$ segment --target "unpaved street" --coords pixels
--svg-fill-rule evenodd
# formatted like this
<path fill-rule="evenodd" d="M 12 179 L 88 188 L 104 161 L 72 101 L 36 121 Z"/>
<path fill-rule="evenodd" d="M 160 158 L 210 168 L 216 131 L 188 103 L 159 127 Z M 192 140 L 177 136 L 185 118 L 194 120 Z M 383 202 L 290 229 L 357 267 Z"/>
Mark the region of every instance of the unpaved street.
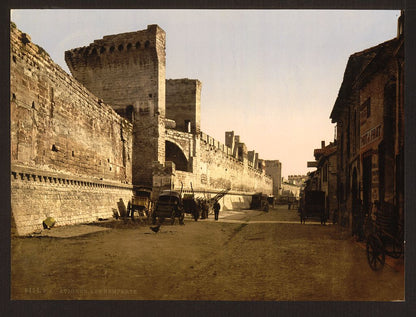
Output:
<path fill-rule="evenodd" d="M 404 300 L 404 281 L 403 272 L 386 265 L 381 272 L 372 272 L 367 263 L 365 250 L 352 240 L 350 236 L 333 225 L 322 226 L 310 220 L 301 226 L 296 212 L 279 206 L 267 213 L 256 211 L 223 212 L 216 223 L 212 218 L 195 222 L 188 219 L 183 226 L 164 224 L 158 233 L 152 232 L 147 225 L 118 222 L 101 224 L 112 229 L 87 235 L 64 238 L 41 237 L 12 239 L 11 261 L 12 299 L 118 299 L 157 300 L 300 301 L 319 300 L 327 301 L 360 300 Z"/>

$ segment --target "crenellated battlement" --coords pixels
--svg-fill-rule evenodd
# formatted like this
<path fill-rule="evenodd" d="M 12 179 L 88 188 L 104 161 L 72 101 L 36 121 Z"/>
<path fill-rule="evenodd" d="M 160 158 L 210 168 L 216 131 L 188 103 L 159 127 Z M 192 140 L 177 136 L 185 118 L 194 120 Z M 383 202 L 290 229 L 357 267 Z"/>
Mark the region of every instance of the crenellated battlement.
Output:
<path fill-rule="evenodd" d="M 156 25 L 149 25 L 146 30 L 105 36 L 101 39 L 95 41 L 87 46 L 75 48 L 65 52 L 65 60 L 72 75 L 80 82 L 96 95 L 100 96 L 104 102 L 117 106 L 127 106 L 131 105 L 137 108 L 147 108 L 149 103 L 155 104 L 156 108 L 151 110 L 157 111 L 163 116 L 165 111 L 165 54 L 166 38 L 165 31 Z"/>
<path fill-rule="evenodd" d="M 120 59 L 120 61 L 130 62 L 126 57 L 126 53 L 130 55 L 134 58 L 147 52 L 154 52 L 155 50 L 159 53 L 164 53 L 166 43 L 165 42 L 165 32 L 158 25 L 149 25 L 146 30 L 104 36 L 101 40 L 96 40 L 87 46 L 80 47 L 69 50 L 65 52 L 65 60 L 72 73 L 80 66 L 95 66 L 99 62 L 104 62 L 108 59 Z"/>

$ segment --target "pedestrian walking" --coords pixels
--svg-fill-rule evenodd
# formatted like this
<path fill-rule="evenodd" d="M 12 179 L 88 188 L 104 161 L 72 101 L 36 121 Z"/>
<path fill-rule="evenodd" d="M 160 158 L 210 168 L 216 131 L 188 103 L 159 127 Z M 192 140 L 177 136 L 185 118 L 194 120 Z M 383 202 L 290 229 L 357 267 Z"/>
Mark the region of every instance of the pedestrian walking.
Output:
<path fill-rule="evenodd" d="M 218 201 L 216 201 L 213 206 L 215 216 L 215 220 L 218 220 L 218 218 L 220 207 L 220 203 L 219 205 Z"/>

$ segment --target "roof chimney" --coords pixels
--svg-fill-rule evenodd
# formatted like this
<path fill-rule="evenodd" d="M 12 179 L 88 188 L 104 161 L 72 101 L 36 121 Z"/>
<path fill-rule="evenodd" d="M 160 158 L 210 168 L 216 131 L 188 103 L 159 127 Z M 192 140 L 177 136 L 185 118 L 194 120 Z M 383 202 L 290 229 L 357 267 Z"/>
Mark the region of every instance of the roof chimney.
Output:
<path fill-rule="evenodd" d="M 325 148 L 325 141 L 321 141 L 321 147 L 322 149 Z"/>
<path fill-rule="evenodd" d="M 399 18 L 398 19 L 397 38 L 398 37 L 400 37 L 404 32 L 403 33 L 404 25 L 404 10 L 401 10 L 401 14 Z"/>

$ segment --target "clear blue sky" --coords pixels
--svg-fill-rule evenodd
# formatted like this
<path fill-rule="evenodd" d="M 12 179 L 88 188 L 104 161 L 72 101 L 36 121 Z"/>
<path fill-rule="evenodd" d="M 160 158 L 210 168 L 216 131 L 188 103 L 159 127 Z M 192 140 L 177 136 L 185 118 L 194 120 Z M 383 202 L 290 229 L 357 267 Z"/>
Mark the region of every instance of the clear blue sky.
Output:
<path fill-rule="evenodd" d="M 279 159 L 282 163 L 282 175 L 305 174 L 312 169 L 306 168 L 306 162 L 313 159 L 313 150 L 320 147 L 321 140 L 325 140 L 327 144 L 334 139 L 334 126 L 330 121 L 329 116 L 337 96 L 349 56 L 354 53 L 379 44 L 396 36 L 399 11 L 363 10 L 187 10 L 12 10 L 11 19 L 20 30 L 29 34 L 33 42 L 44 48 L 55 62 L 70 73 L 64 61 L 65 50 L 86 45 L 107 35 L 146 29 L 148 24 L 158 24 L 166 33 L 166 78 L 186 78 L 199 79 L 202 83 L 201 108 L 201 128 L 205 132 L 223 143 L 225 131 L 234 131 L 247 146 L 249 150 L 254 150 L 265 160 Z"/>

